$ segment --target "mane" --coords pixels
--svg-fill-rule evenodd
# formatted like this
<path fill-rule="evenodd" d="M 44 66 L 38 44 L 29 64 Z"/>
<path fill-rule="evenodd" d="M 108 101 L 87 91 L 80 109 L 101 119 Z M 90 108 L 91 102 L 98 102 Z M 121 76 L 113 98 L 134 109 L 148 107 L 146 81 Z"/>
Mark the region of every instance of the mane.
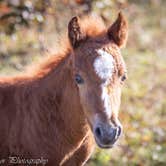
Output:
<path fill-rule="evenodd" d="M 37 63 L 39 64 L 35 64 L 35 63 L 27 67 L 26 72 L 27 75 L 34 77 L 41 77 L 45 75 L 53 69 L 58 65 L 68 56 L 69 56 L 72 51 L 72 47 L 69 41 L 68 36 L 66 33 L 60 37 L 63 40 L 60 40 L 58 45 L 56 48 L 56 53 L 55 53 L 50 56 L 45 56 L 47 57 L 40 59 L 42 60 Z M 100 17 L 90 15 L 82 17 L 79 21 L 81 27 L 88 36 L 93 37 L 98 35 L 104 33 L 105 29 L 106 29 L 104 24 Z M 25 76 L 25 73 L 24 74 Z"/>

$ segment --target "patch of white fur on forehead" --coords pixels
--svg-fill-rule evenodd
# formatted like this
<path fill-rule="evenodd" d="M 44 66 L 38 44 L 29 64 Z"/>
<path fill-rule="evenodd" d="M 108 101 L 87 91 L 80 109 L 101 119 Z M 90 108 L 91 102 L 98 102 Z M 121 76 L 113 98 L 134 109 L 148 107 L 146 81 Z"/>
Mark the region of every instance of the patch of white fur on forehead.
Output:
<path fill-rule="evenodd" d="M 115 62 L 112 55 L 102 49 L 100 49 L 96 52 L 101 56 L 98 56 L 95 60 L 93 66 L 94 64 L 94 68 L 98 76 L 102 79 L 104 79 L 111 78 L 114 70 L 114 64 Z"/>

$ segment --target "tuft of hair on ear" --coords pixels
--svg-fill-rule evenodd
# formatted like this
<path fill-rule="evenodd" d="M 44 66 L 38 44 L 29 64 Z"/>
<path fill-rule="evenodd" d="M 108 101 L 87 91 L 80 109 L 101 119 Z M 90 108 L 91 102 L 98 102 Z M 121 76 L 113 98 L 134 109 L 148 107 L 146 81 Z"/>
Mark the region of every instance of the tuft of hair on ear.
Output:
<path fill-rule="evenodd" d="M 82 29 L 81 28 L 79 21 L 79 18 L 75 16 L 76 17 L 73 17 L 70 21 L 68 25 L 68 36 L 71 44 L 73 48 L 74 48 L 78 47 L 81 42 L 81 41 L 85 40 L 86 36 Z"/>
<path fill-rule="evenodd" d="M 108 34 L 109 38 L 115 42 L 119 47 L 121 47 L 125 46 L 127 41 L 128 35 L 128 23 L 126 19 L 123 15 L 122 12 L 119 12 L 118 16 L 116 20 L 110 27 L 108 30 Z"/>

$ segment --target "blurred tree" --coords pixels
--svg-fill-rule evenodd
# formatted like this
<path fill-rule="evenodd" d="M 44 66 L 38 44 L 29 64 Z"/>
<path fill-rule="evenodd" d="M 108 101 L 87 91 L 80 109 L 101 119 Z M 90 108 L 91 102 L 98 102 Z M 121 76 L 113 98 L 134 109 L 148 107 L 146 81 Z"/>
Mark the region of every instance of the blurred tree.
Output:
<path fill-rule="evenodd" d="M 61 14 L 66 12 L 65 11 L 66 11 L 72 15 L 75 13 L 79 15 L 86 14 L 84 13 L 89 13 L 92 9 L 92 1 L 90 0 L 65 0 L 61 1 L 57 0 L 34 0 L 36 1 L 28 0 L 0 0 L 0 31 L 8 34 L 12 34 L 17 29 L 18 25 L 30 27 L 29 26 L 34 23 L 41 26 L 39 28 L 43 27 L 41 25 L 44 23 L 45 19 L 45 15 L 53 15 L 56 19 L 57 20 Z M 65 8 L 66 10 L 64 11 Z"/>
<path fill-rule="evenodd" d="M 0 3 L 0 31 L 3 32 L 3 31 L 9 34 L 13 33 L 17 28 L 18 24 L 19 25 L 29 26 L 31 21 L 35 21 L 35 22 L 39 23 L 43 22 L 44 19 L 43 16 L 45 9 L 45 1 L 41 0 L 40 1 L 36 1 L 32 3 L 32 1 L 20 0 L 11 0 L 5 1 L 1 0 Z M 41 5 L 36 5 L 39 4 Z"/>

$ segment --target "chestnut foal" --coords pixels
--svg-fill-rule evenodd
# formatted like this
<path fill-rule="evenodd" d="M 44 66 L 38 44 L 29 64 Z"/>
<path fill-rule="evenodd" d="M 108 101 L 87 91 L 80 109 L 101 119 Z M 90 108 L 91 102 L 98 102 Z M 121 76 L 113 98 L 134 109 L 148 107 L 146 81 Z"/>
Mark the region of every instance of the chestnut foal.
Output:
<path fill-rule="evenodd" d="M 124 62 L 120 52 L 120 48 L 125 45 L 127 38 L 127 30 L 128 32 L 127 22 L 123 15 L 119 13 L 118 18 L 107 30 L 101 21 L 97 21 L 91 17 L 86 18 L 81 20 L 74 16 L 69 23 L 68 30 L 69 44 L 64 46 L 67 48 L 65 53 L 60 53 L 52 57 L 42 64 L 35 72 L 28 75 L 9 78 L 0 77 L 0 159 L 6 159 L 3 165 L 12 165 L 9 160 L 9 156 L 14 156 L 16 161 L 21 162 L 20 165 L 27 165 L 26 163 L 30 158 L 33 166 L 35 159 L 42 158 L 47 159 L 46 165 L 51 166 L 65 165 L 72 166 L 78 166 L 85 165 L 92 152 L 95 141 L 100 148 L 111 148 L 118 139 L 122 131 L 122 127 L 118 119 L 118 111 L 120 103 L 121 87 L 126 77 L 126 70 Z"/>

